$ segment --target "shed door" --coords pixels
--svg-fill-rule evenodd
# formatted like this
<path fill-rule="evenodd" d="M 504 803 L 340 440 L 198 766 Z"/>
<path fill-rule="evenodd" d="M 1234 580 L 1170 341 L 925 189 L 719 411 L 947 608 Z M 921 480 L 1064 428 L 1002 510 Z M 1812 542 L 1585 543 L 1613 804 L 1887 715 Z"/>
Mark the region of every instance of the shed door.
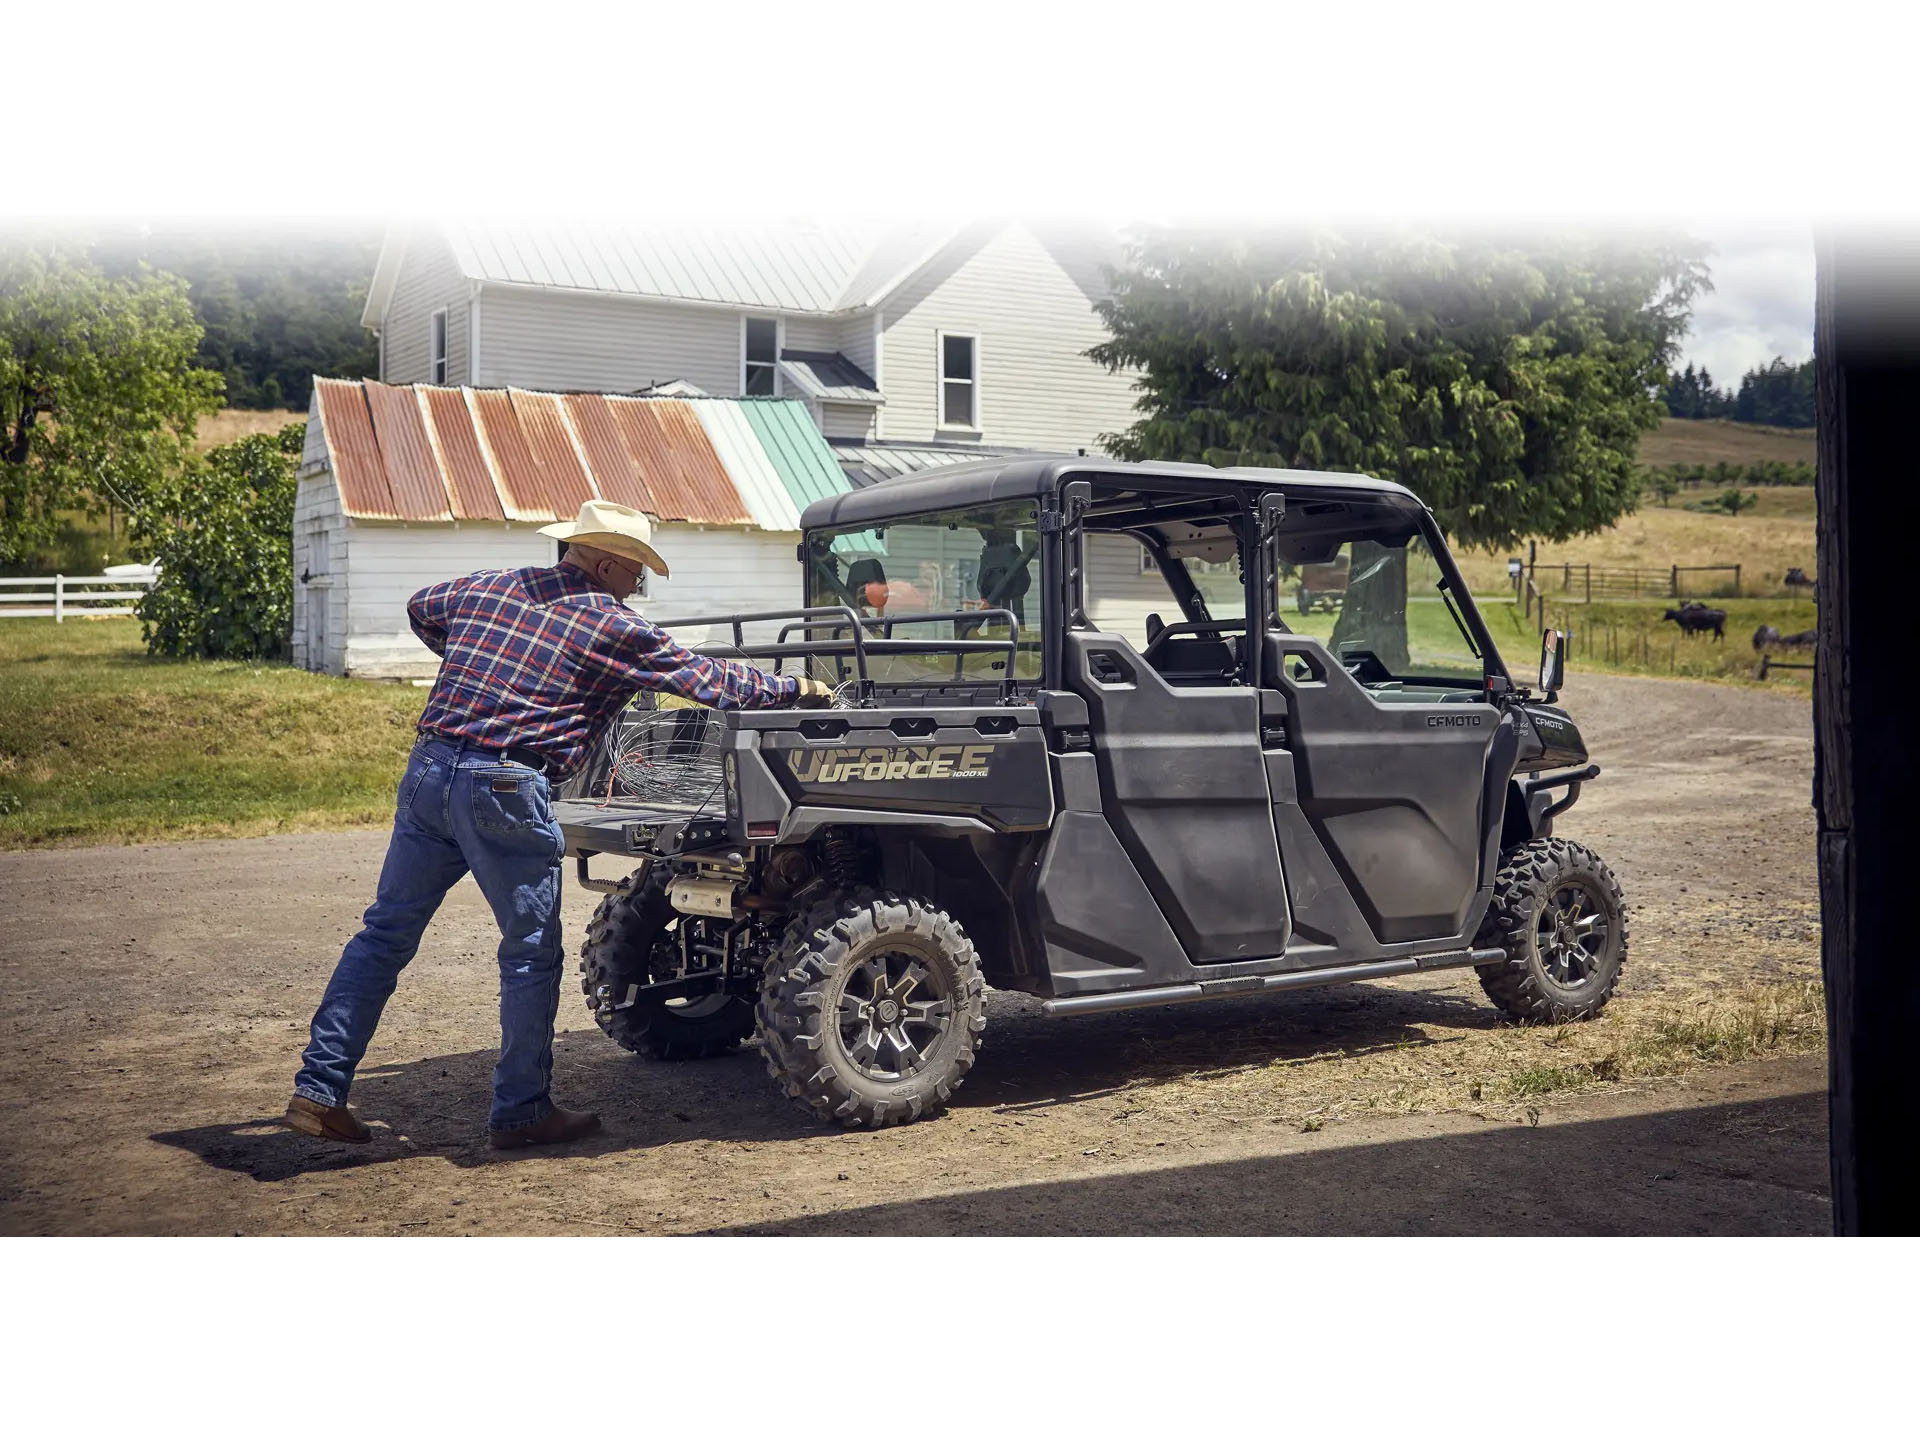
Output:
<path fill-rule="evenodd" d="M 305 641 L 302 663 L 306 669 L 325 672 L 328 668 L 329 650 L 328 620 L 333 579 L 330 573 L 331 529 L 323 524 L 309 522 L 306 530 L 301 572 L 296 577 L 304 592 Z"/>

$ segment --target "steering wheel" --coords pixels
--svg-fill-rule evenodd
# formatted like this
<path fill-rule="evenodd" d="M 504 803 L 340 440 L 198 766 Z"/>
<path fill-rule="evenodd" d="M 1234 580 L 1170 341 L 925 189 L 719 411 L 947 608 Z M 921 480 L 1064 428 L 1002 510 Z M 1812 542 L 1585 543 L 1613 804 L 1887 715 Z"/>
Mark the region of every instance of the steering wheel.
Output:
<path fill-rule="evenodd" d="M 1149 666 L 1153 666 L 1168 640 L 1184 634 L 1210 634 L 1218 638 L 1224 631 L 1233 630 L 1245 631 L 1247 627 L 1245 619 L 1227 619 L 1218 621 L 1196 622 L 1184 622 L 1164 626 L 1151 638 L 1140 656 Z"/>

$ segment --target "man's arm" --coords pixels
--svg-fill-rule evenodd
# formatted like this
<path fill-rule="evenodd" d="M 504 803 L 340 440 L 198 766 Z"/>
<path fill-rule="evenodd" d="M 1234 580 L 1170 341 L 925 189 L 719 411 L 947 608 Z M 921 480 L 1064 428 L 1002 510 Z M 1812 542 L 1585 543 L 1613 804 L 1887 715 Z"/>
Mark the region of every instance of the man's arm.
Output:
<path fill-rule="evenodd" d="M 614 677 L 635 687 L 671 693 L 717 709 L 765 708 L 796 703 L 806 689 L 799 677 L 773 675 L 739 661 L 722 660 L 695 654 L 637 614 L 629 621 L 622 617 L 609 635 L 601 657 Z"/>
<path fill-rule="evenodd" d="M 463 577 L 430 586 L 416 593 L 408 602 L 408 615 L 411 627 L 420 640 L 437 655 L 443 656 L 449 630 L 452 603 L 465 581 Z"/>

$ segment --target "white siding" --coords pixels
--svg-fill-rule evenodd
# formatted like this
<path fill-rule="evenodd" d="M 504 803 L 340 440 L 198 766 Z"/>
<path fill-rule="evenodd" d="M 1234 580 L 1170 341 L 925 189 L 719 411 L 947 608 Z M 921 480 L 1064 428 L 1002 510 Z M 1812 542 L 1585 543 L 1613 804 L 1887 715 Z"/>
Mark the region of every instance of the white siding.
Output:
<path fill-rule="evenodd" d="M 864 313 L 841 322 L 838 343 L 834 348 L 876 381 L 884 395 L 886 386 L 880 376 L 875 348 L 875 321 L 873 315 Z"/>
<path fill-rule="evenodd" d="M 347 529 L 344 573 L 335 573 L 334 594 L 341 601 L 344 654 L 341 673 L 371 678 L 430 677 L 437 672 L 438 660 L 413 634 L 406 613 L 407 599 L 426 585 L 483 569 L 506 569 L 554 562 L 557 542 L 538 534 L 535 526 L 450 525 L 409 527 L 358 522 Z"/>
<path fill-rule="evenodd" d="M 553 563 L 556 543 L 530 527 L 468 525 L 407 527 L 361 523 L 347 527 L 335 524 L 341 558 L 330 594 L 339 617 L 332 663 L 307 666 L 365 678 L 431 678 L 439 660 L 411 633 L 405 602 L 425 585 L 474 571 Z M 668 524 L 657 527 L 654 541 L 674 572 L 671 578 L 649 577 L 650 595 L 635 607 L 654 616 L 797 608 L 801 601 L 797 533 L 717 529 Z M 693 645 L 706 640 L 706 634 L 695 630 L 676 637 Z"/>
<path fill-rule="evenodd" d="M 673 573 L 668 578 L 649 576 L 649 596 L 638 607 L 651 618 L 670 620 L 682 616 L 793 609 L 802 605 L 801 569 L 796 554 L 799 532 L 776 532 L 663 524 L 656 527 L 653 541 Z M 702 644 L 707 634 L 697 630 L 674 633 L 685 644 Z M 713 639 L 724 638 L 715 630 Z"/>
<path fill-rule="evenodd" d="M 872 437 L 875 407 L 868 405 L 822 402 L 818 408 L 817 423 L 823 435 L 831 438 L 864 440 Z"/>
<path fill-rule="evenodd" d="M 784 348 L 800 350 L 830 352 L 839 350 L 841 327 L 838 321 L 825 317 L 813 316 L 789 316 L 784 319 Z"/>
<path fill-rule="evenodd" d="M 887 439 L 928 441 L 943 437 L 1058 451 L 1096 448 L 1098 435 L 1122 429 L 1133 420 L 1131 376 L 1110 374 L 1082 353 L 1108 337 L 1085 292 L 1026 228 L 1011 224 L 968 253 L 978 236 L 962 241 L 885 304 L 881 382 L 887 403 L 878 418 L 879 433 Z M 978 429 L 971 431 L 939 431 L 936 422 L 936 335 L 943 330 L 978 336 Z"/>
<path fill-rule="evenodd" d="M 481 370 L 474 383 L 488 387 L 515 386 L 539 390 L 628 392 L 671 379 L 684 379 L 712 395 L 731 396 L 740 393 L 741 321 L 737 312 L 602 296 L 486 287 L 482 296 Z"/>
<path fill-rule="evenodd" d="M 1101 630 L 1125 636 L 1138 649 L 1145 649 L 1145 615 L 1157 612 L 1166 624 L 1180 623 L 1185 618 L 1157 566 L 1142 574 L 1141 561 L 1145 549 L 1136 541 L 1124 535 L 1092 535 L 1086 540 L 1087 570 L 1084 589 L 1089 619 Z"/>
<path fill-rule="evenodd" d="M 448 385 L 469 384 L 469 285 L 457 268 L 451 249 L 436 232 L 421 230 L 411 234 L 382 331 L 382 379 L 391 384 L 430 383 L 430 327 L 433 311 L 447 309 Z"/>

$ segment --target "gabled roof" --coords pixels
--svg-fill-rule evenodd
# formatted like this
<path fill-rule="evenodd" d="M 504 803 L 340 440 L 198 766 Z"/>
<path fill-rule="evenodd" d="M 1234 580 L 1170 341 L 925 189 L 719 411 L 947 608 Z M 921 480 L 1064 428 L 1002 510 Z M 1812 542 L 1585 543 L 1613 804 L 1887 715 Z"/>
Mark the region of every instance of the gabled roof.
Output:
<path fill-rule="evenodd" d="M 885 401 L 874 380 L 845 356 L 834 352 L 803 351 L 787 349 L 780 353 L 780 369 L 796 390 L 810 399 L 883 405 Z"/>
<path fill-rule="evenodd" d="M 792 531 L 800 507 L 850 487 L 800 401 L 777 399 L 676 398 L 408 386 L 316 378 L 312 414 L 322 433 L 322 456 L 340 490 L 343 511 L 351 518 L 415 522 L 504 521 L 543 523 L 570 516 L 590 497 L 631 505 L 662 520 Z"/>

